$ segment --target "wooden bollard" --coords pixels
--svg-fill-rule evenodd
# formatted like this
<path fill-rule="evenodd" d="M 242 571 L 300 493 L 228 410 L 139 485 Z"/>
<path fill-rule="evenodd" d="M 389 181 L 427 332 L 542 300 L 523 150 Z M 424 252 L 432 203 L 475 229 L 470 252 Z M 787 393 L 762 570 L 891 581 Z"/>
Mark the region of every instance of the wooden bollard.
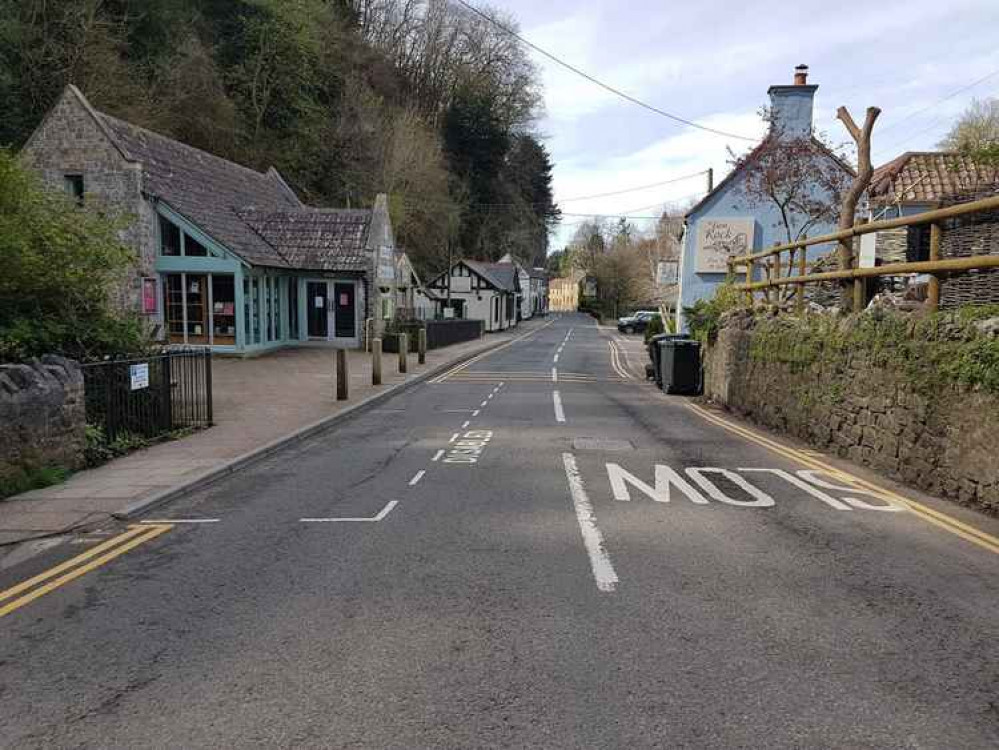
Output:
<path fill-rule="evenodd" d="M 348 400 L 348 387 L 349 381 L 348 374 L 347 351 L 344 349 L 336 349 L 336 397 L 338 401 L 344 401 Z"/>
<path fill-rule="evenodd" d="M 427 340 L 427 333 L 426 328 L 421 327 L 418 332 L 418 363 L 421 365 L 425 364 L 426 360 Z"/>
<path fill-rule="evenodd" d="M 408 335 L 404 333 L 399 333 L 398 338 L 399 360 L 398 365 L 399 373 L 403 374 L 407 373 L 408 367 Z"/>
<path fill-rule="evenodd" d="M 372 359 L 372 385 L 378 386 L 382 384 L 382 338 L 374 338 L 371 343 Z"/>

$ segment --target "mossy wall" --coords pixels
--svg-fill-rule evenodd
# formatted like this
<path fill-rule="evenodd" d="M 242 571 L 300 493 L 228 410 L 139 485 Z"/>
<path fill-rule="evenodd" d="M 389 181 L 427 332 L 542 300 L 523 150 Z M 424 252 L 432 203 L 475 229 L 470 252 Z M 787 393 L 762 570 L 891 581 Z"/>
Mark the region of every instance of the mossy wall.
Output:
<path fill-rule="evenodd" d="M 865 464 L 920 489 L 999 512 L 999 345 L 994 319 L 999 309 L 971 308 L 955 312 L 918 318 L 894 312 L 875 311 L 844 318 L 822 315 L 794 317 L 761 317 L 742 311 L 725 316 L 716 341 L 705 350 L 705 395 L 766 426 L 793 435 L 858 463 Z"/>

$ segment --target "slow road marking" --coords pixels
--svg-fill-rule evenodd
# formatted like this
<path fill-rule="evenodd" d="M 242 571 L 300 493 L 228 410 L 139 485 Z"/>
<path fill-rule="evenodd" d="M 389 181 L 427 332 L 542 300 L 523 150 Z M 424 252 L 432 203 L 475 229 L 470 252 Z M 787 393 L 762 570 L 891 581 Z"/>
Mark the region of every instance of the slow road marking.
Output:
<path fill-rule="evenodd" d="M 851 484 L 865 489 L 879 497 L 900 504 L 923 520 L 994 553 L 999 554 L 999 539 L 979 529 L 923 504 L 890 491 L 824 462 L 804 452 L 784 445 L 740 425 L 735 424 L 699 406 L 688 403 L 688 407 L 704 419 L 737 435 L 767 448 L 776 453 L 824 474 L 847 481 Z"/>
<path fill-rule="evenodd" d="M 574 456 L 570 453 L 562 453 L 563 462 L 570 492 L 585 548 L 588 554 L 592 572 L 598 589 L 603 592 L 614 592 L 619 579 L 604 545 L 603 535 L 597 525 L 593 507 L 585 490 L 584 484 Z"/>
<path fill-rule="evenodd" d="M 157 525 L 132 525 L 129 530 L 106 541 L 84 553 L 8 589 L 0 593 L 0 602 L 14 598 L 0 608 L 0 618 L 5 616 L 44 595 L 101 566 L 140 545 L 157 537 L 173 528 L 169 523 Z"/>

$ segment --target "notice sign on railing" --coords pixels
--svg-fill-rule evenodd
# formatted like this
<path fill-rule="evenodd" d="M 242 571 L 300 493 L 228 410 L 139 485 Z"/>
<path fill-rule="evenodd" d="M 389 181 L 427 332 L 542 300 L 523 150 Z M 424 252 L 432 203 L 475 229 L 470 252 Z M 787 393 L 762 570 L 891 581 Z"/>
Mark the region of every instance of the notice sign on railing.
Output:
<path fill-rule="evenodd" d="M 149 388 L 149 363 L 141 363 L 139 364 L 134 364 L 130 366 L 130 375 L 131 391 Z"/>

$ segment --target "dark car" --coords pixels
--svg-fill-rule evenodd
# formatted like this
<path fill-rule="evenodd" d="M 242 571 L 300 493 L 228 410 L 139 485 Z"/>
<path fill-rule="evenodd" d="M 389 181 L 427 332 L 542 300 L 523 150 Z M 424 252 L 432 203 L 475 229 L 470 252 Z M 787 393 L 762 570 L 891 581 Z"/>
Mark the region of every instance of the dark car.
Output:
<path fill-rule="evenodd" d="M 639 311 L 630 316 L 619 318 L 617 327 L 620 332 L 628 334 L 645 331 L 649 323 L 654 319 L 661 319 L 660 313 L 653 311 Z"/>

